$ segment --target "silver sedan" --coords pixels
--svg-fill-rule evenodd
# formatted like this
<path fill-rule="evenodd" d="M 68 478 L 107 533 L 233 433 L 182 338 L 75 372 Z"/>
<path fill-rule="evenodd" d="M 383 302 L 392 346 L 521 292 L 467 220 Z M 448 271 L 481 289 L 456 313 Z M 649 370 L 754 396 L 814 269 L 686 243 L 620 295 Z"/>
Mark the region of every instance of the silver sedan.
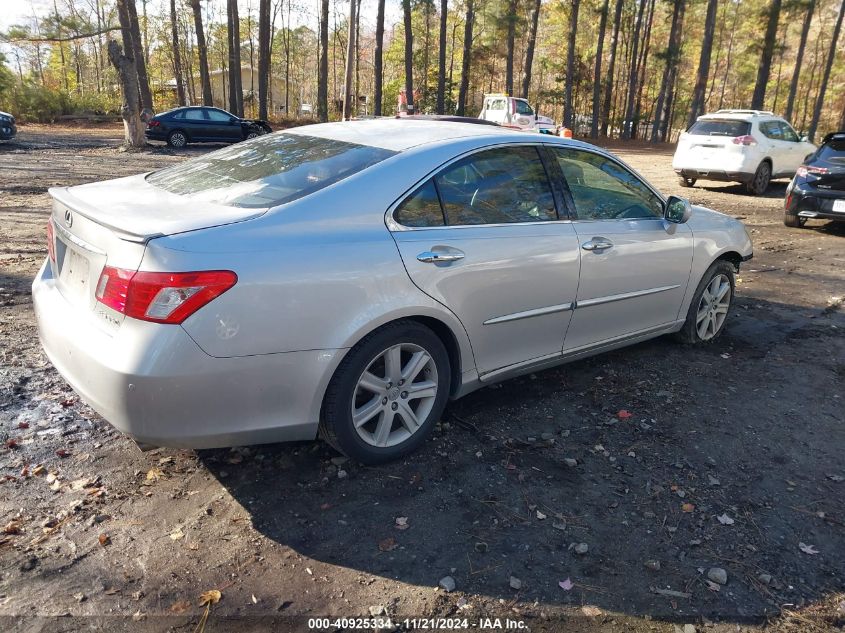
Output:
<path fill-rule="evenodd" d="M 689 344 L 708 344 L 723 332 L 734 295 L 734 274 L 753 249 L 743 225 L 730 217 L 661 194 L 615 156 L 585 143 L 458 122 L 386 119 L 307 126 L 265 136 L 144 175 L 50 191 L 54 201 L 48 228 L 49 254 L 32 286 L 42 345 L 51 361 L 75 390 L 110 423 L 142 444 L 202 448 L 321 438 L 351 457 L 366 463 L 391 461 L 421 445 L 449 400 L 504 379 L 670 333 Z"/>

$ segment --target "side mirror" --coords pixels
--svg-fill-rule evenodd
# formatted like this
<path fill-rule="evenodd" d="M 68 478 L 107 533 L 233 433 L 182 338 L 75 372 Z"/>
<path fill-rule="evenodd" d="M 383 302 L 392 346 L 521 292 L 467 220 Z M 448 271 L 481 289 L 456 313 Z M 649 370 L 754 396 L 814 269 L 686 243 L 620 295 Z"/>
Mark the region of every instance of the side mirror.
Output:
<path fill-rule="evenodd" d="M 692 208 L 688 200 L 674 196 L 670 196 L 667 200 L 664 213 L 664 217 L 667 221 L 678 224 L 686 223 L 692 215 Z"/>

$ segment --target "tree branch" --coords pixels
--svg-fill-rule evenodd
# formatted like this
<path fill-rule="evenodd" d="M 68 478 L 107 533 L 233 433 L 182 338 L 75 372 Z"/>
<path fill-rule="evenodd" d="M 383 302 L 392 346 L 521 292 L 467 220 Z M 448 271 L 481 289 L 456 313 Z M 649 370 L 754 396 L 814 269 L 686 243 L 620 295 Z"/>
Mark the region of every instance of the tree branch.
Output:
<path fill-rule="evenodd" d="M 92 32 L 65 37 L 49 37 L 27 38 L 10 38 L 6 41 L 10 43 L 21 42 L 64 42 L 87 38 L 114 31 L 120 30 L 120 26 L 115 26 L 113 27 L 109 27 Z"/>

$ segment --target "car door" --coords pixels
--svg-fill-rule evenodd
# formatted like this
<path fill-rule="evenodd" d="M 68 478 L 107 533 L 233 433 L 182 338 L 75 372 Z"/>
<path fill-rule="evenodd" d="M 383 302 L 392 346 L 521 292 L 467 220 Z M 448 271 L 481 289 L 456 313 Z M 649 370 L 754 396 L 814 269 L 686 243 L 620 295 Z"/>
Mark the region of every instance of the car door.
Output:
<path fill-rule="evenodd" d="M 766 155 L 770 157 L 772 161 L 772 177 L 793 173 L 797 166 L 791 167 L 793 160 L 793 144 L 785 140 L 783 134 L 783 130 L 779 121 L 775 120 L 764 121 L 759 123 L 759 129 L 765 138 L 764 142 L 767 146 Z"/>
<path fill-rule="evenodd" d="M 578 287 L 579 245 L 571 221 L 557 219 L 563 197 L 554 194 L 538 146 L 522 144 L 485 149 L 458 159 L 440 170 L 397 205 L 389 222 L 408 274 L 421 290 L 451 310 L 462 322 L 470 339 L 480 375 L 530 360 L 559 356 Z"/>
<path fill-rule="evenodd" d="M 213 108 L 209 108 L 204 111 L 208 119 L 209 131 L 209 136 L 215 140 L 226 142 L 236 142 L 243 140 L 244 136 L 240 120 L 227 112 Z"/>
<path fill-rule="evenodd" d="M 677 320 L 689 280 L 693 250 L 692 233 L 687 225 L 670 223 L 663 219 L 663 200 L 647 185 L 621 163 L 607 156 L 584 149 L 554 147 L 550 150 L 556 158 L 564 180 L 566 196 L 575 213 L 574 227 L 581 247 L 581 270 L 575 310 L 564 342 L 564 351 L 572 351 L 658 329 Z"/>
<path fill-rule="evenodd" d="M 789 171 L 789 176 L 793 175 L 798 168 L 804 161 L 807 155 L 815 151 L 815 146 L 810 143 L 802 141 L 790 124 L 785 121 L 780 121 L 779 123 L 784 141 L 788 147 L 789 155 L 789 162 L 787 167 Z"/>
<path fill-rule="evenodd" d="M 185 130 L 192 141 L 202 141 L 207 140 L 208 133 L 207 128 L 207 120 L 202 108 L 189 108 L 185 113 L 184 118 L 182 122 Z"/>

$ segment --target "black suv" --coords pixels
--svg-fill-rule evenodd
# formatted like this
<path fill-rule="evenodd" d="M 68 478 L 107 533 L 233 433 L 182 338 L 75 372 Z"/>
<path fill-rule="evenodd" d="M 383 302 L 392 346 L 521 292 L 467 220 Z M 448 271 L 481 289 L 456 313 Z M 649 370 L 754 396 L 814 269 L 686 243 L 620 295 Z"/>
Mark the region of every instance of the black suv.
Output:
<path fill-rule="evenodd" d="M 265 120 L 243 119 L 221 109 L 205 106 L 190 106 L 177 108 L 154 116 L 147 123 L 145 135 L 148 140 L 166 141 L 172 147 L 180 148 L 194 142 L 223 142 L 234 143 L 268 133 L 273 131 Z"/>
<path fill-rule="evenodd" d="M 845 131 L 825 135 L 821 146 L 813 154 L 809 155 L 798 169 L 786 192 L 784 224 L 790 227 L 803 227 L 808 219 L 823 219 L 845 221 Z"/>

